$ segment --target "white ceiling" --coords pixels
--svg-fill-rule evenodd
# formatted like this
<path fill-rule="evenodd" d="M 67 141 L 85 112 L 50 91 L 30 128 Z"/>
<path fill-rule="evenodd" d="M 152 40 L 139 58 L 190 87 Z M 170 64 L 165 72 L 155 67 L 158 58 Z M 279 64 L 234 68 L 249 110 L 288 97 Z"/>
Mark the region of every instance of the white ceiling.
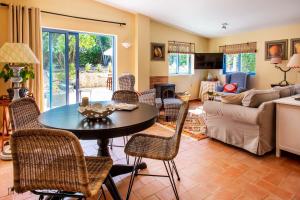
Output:
<path fill-rule="evenodd" d="M 300 22 L 300 0 L 95 0 L 124 10 L 136 13 L 140 13 L 148 16 L 160 22 L 172 25 L 191 32 L 208 37 L 217 37 L 245 31 L 249 31 L 261 28 L 285 24 L 291 23 Z M 221 24 L 226 21 L 229 25 L 227 30 L 221 30 Z"/>

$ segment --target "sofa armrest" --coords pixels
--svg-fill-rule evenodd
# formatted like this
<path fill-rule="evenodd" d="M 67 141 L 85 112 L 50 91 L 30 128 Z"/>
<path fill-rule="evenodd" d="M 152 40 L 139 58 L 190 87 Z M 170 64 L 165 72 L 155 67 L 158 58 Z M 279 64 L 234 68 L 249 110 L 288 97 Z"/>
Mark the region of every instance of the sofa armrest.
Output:
<path fill-rule="evenodd" d="M 221 117 L 225 117 L 231 119 L 235 121 L 243 122 L 244 123 L 257 125 L 259 121 L 259 114 L 261 111 L 260 109 L 256 108 L 245 107 L 240 105 L 227 104 L 219 102 L 213 101 L 206 101 L 203 106 L 205 113 L 206 111 L 207 116 L 212 115 L 217 115 Z"/>

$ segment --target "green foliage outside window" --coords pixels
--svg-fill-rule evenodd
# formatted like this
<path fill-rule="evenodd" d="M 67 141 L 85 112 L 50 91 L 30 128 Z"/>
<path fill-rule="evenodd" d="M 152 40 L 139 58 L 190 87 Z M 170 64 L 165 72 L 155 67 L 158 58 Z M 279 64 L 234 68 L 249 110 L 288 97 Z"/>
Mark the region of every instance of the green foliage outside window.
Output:
<path fill-rule="evenodd" d="M 239 54 L 226 54 L 226 60 L 224 73 L 232 72 L 244 72 L 254 74 L 256 73 L 256 54 L 254 53 L 243 53 Z"/>

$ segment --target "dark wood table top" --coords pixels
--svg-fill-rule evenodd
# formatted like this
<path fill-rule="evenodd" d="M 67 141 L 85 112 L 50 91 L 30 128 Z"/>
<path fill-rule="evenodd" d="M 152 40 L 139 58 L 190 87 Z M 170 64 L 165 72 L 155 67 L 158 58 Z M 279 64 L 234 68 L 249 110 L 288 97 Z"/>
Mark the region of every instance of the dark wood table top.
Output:
<path fill-rule="evenodd" d="M 40 115 L 38 119 L 39 123 L 43 125 L 48 128 L 60 129 L 69 131 L 73 133 L 80 139 L 105 139 L 129 135 L 139 132 L 148 128 L 153 125 L 156 121 L 158 115 L 158 111 L 155 106 L 152 106 L 147 104 L 139 103 L 138 108 L 132 111 L 116 111 L 109 116 L 106 120 L 98 121 L 90 121 L 85 119 L 78 111 L 78 104 L 68 105 L 56 108 L 45 112 Z M 101 102 L 101 104 L 108 104 L 113 102 Z"/>

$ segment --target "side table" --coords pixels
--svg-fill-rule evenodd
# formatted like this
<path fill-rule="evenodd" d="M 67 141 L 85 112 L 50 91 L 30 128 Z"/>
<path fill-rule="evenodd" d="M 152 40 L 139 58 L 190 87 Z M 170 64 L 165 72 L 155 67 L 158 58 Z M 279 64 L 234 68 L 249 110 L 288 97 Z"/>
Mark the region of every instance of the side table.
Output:
<path fill-rule="evenodd" d="M 215 92 L 215 90 L 216 86 L 221 82 L 219 81 L 201 81 L 200 89 L 199 94 L 199 99 L 203 102 L 209 99 L 208 91 L 209 92 Z"/>
<path fill-rule="evenodd" d="M 1 152 L 3 149 L 3 145 L 5 141 L 9 140 L 10 123 L 8 111 L 8 107 L 11 102 L 11 100 L 4 99 L 0 99 L 0 107 L 2 107 L 3 113 L 2 127 L 1 132 L 0 132 L 2 136 L 1 145 Z"/>

